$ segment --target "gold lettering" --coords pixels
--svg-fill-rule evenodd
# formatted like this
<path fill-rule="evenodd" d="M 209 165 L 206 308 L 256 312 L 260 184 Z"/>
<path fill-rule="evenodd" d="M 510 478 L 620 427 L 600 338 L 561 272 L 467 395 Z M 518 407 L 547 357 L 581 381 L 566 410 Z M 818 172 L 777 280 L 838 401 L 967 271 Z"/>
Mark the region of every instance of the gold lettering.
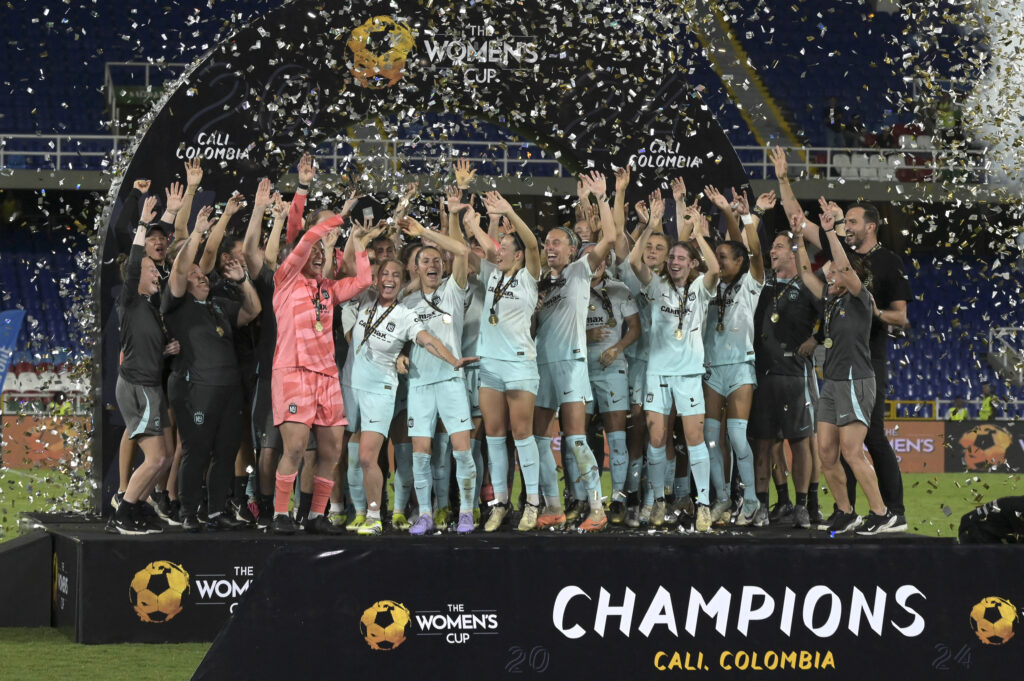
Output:
<path fill-rule="evenodd" d="M 745 651 L 738 651 L 735 655 L 735 659 L 736 667 L 741 670 L 746 670 L 749 666 L 750 661 L 749 658 L 749 654 Z"/>
<path fill-rule="evenodd" d="M 673 655 L 669 664 L 668 667 L 669 670 L 674 669 L 682 669 L 682 665 L 681 656 L 677 650 Z"/>
<path fill-rule="evenodd" d="M 799 669 L 806 670 L 811 668 L 812 661 L 812 657 L 810 652 L 806 651 L 800 651 L 799 664 Z"/>
<path fill-rule="evenodd" d="M 788 666 L 791 667 L 797 667 L 797 655 L 796 651 L 790 651 L 782 654 L 781 657 L 781 668 L 784 669 Z"/>
<path fill-rule="evenodd" d="M 655 653 L 653 662 L 654 666 L 657 670 L 662 671 L 667 670 L 663 663 L 659 661 L 668 655 L 663 651 L 659 651 Z"/>
<path fill-rule="evenodd" d="M 775 670 L 778 666 L 779 660 L 779 654 L 775 651 L 769 651 L 765 653 L 764 660 L 764 665 L 767 669 L 771 670 Z"/>
<path fill-rule="evenodd" d="M 732 669 L 731 665 L 726 662 L 726 659 L 732 657 L 732 653 L 728 651 L 723 651 L 720 656 L 719 666 L 723 669 L 728 670 Z"/>
<path fill-rule="evenodd" d="M 833 655 L 831 651 L 826 651 L 825 656 L 822 662 L 821 668 L 829 668 L 836 669 L 835 661 Z"/>

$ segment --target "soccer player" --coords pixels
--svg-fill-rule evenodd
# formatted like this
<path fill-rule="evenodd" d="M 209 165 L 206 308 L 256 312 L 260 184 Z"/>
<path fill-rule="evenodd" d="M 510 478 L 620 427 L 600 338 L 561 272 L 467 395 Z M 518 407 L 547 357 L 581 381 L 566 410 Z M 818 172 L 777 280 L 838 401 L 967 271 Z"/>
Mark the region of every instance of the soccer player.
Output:
<path fill-rule="evenodd" d="M 479 373 L 480 381 L 479 398 L 486 436 L 490 476 L 495 498 L 483 530 L 493 532 L 500 528 L 509 512 L 507 433 L 510 425 L 519 456 L 528 504 L 520 525 L 525 529 L 533 529 L 536 525 L 540 500 L 539 487 L 539 453 L 533 434 L 534 407 L 539 386 L 535 344 L 531 334 L 531 324 L 538 297 L 538 283 L 541 265 L 537 239 L 529 228 L 499 193 L 490 191 L 483 198 L 489 215 L 505 218 L 513 229 L 501 239 L 499 248 L 478 225 L 472 232 L 487 258 L 481 261 L 481 276 L 487 280 L 483 312 L 487 317 L 487 324 L 482 323 L 478 347 L 481 359 Z"/>
<path fill-rule="evenodd" d="M 614 245 L 616 236 L 606 190 L 606 178 L 600 172 L 581 176 L 584 190 L 598 200 L 602 224 L 602 240 L 583 257 L 575 259 L 579 248 L 578 236 L 571 230 L 561 227 L 552 228 L 546 236 L 544 250 L 549 273 L 539 284 L 536 343 L 538 372 L 540 376 L 534 419 L 534 436 L 540 456 L 540 480 L 544 498 L 545 512 L 537 518 L 537 509 L 528 499 L 519 528 L 523 531 L 539 527 L 563 527 L 566 521 L 558 490 L 556 469 L 547 434 L 556 414 L 583 481 L 589 504 L 589 515 L 578 528 L 582 531 L 601 531 L 607 524 L 607 518 L 601 499 L 601 481 L 596 459 L 586 440 L 586 403 L 592 401 L 587 363 L 586 324 L 591 279 L 596 268 L 602 264 Z"/>
<path fill-rule="evenodd" d="M 752 518 L 759 505 L 755 490 L 753 454 L 747 439 L 747 427 L 756 380 L 755 375 L 753 338 L 754 326 L 754 309 L 764 284 L 764 267 L 757 227 L 758 220 L 751 216 L 746 197 L 735 193 L 735 206 L 743 221 L 746 243 L 730 240 L 718 245 L 716 251 L 721 274 L 715 296 L 710 305 L 704 335 L 707 370 L 704 382 L 705 415 L 704 436 L 710 455 L 710 478 L 716 494 L 716 500 L 710 511 L 712 523 L 727 521 L 731 500 L 724 474 L 724 459 L 720 444 L 722 424 L 720 420 L 722 412 L 726 411 L 728 438 L 740 477 L 744 485 L 744 502 L 739 514 Z M 774 195 L 765 194 L 758 198 L 758 205 L 765 209 L 775 206 Z"/>
<path fill-rule="evenodd" d="M 355 255 L 356 276 L 338 280 L 324 280 L 323 273 L 326 258 L 323 240 L 331 230 L 339 230 L 344 217 L 328 213 L 326 218 L 307 231 L 279 265 L 274 275 L 274 309 L 278 327 L 272 378 L 272 401 L 275 425 L 280 429 L 284 450 L 276 472 L 274 512 L 271 528 L 275 533 L 292 534 L 298 529 L 288 510 L 300 458 L 305 451 L 311 427 L 316 432 L 317 448 L 313 503 L 305 526 L 312 533 L 334 533 L 334 527 L 324 515 L 333 485 L 333 472 L 340 456 L 342 444 L 342 427 L 346 422 L 332 332 L 334 306 L 356 296 L 371 284 L 370 265 L 362 241 L 354 234 L 349 239 Z"/>
<path fill-rule="evenodd" d="M 873 300 L 863 281 L 870 274 L 866 264 L 859 256 L 853 266 L 833 227 L 835 219 L 829 210 L 821 215 L 821 228 L 831 243 L 832 265 L 827 275 L 828 295 L 824 302 L 824 342 L 826 357 L 823 369 L 824 382 L 819 402 L 818 419 L 819 454 L 825 475 L 836 502 L 837 510 L 826 529 L 835 535 L 854 530 L 862 525 L 862 519 L 853 509 L 846 487 L 846 475 L 839 463 L 840 453 L 847 462 L 868 499 L 871 511 L 859 534 L 873 534 L 884 531 L 896 522 L 896 515 L 884 505 L 874 469 L 863 452 L 863 445 L 876 395 L 869 346 Z M 791 225 L 798 248 L 798 264 L 804 284 L 816 297 L 823 298 L 826 292 L 825 286 L 812 271 L 803 240 L 803 216 L 793 215 Z"/>
<path fill-rule="evenodd" d="M 679 241 L 670 248 L 665 276 L 654 275 L 644 261 L 643 255 L 651 230 L 650 224 L 642 232 L 630 255 L 630 265 L 645 289 L 649 301 L 652 319 L 650 357 L 646 382 L 645 407 L 649 437 L 648 454 L 648 477 L 655 496 L 651 519 L 656 526 L 664 523 L 665 511 L 664 489 L 666 466 L 666 445 L 673 405 L 681 418 L 697 492 L 698 503 L 696 525 L 698 531 L 707 531 L 711 525 L 709 502 L 709 459 L 703 431 L 704 403 L 701 380 L 704 369 L 703 329 L 709 302 L 717 287 L 719 266 L 714 252 L 706 241 L 707 222 L 693 206 L 683 216 L 684 228 L 693 232 L 697 247 L 688 241 Z M 701 277 L 701 254 L 708 271 Z"/>

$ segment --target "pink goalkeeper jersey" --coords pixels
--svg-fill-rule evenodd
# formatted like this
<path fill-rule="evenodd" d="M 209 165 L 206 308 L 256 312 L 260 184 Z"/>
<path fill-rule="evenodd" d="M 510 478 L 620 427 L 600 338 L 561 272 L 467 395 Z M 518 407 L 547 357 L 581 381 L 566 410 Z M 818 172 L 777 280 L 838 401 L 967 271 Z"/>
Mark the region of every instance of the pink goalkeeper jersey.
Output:
<path fill-rule="evenodd" d="M 334 306 L 358 295 L 370 286 L 372 281 L 368 254 L 363 250 L 356 255 L 356 276 L 338 280 L 308 277 L 301 273 L 315 243 L 344 220 L 341 216 L 335 216 L 316 225 L 306 232 L 294 249 L 279 266 L 274 276 L 273 308 L 277 321 L 278 332 L 273 364 L 274 369 L 302 368 L 330 376 L 338 376 L 332 329 Z"/>

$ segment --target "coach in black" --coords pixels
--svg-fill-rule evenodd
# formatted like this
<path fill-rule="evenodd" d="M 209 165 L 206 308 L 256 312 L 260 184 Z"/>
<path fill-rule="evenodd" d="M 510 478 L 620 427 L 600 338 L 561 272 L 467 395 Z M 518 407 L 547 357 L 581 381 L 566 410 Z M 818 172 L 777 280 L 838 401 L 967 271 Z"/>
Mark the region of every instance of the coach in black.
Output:
<path fill-rule="evenodd" d="M 236 452 L 239 445 L 243 403 L 240 387 L 240 373 L 233 340 L 235 331 L 259 316 L 260 305 L 256 292 L 240 262 L 235 261 L 224 273 L 240 286 L 244 298 L 242 304 L 223 298 L 211 297 L 209 280 L 194 261 L 201 234 L 194 230 L 175 259 L 168 285 L 164 292 L 162 307 L 170 335 L 180 341 L 181 351 L 174 365 L 168 391 L 182 441 L 182 456 L 179 481 L 183 526 L 188 531 L 198 531 L 200 527 L 198 516 L 204 470 L 206 474 L 208 510 L 207 529 L 232 529 L 246 525 L 225 511 Z"/>

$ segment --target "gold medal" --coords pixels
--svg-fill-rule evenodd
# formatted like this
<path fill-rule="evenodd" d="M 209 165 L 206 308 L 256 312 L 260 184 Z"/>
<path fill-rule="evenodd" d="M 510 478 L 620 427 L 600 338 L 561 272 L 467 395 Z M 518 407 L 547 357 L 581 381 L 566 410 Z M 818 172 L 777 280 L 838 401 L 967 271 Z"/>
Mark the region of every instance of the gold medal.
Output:
<path fill-rule="evenodd" d="M 441 315 L 441 318 L 443 323 L 447 325 L 453 324 L 452 323 L 453 319 L 451 314 L 445 313 Z"/>
<path fill-rule="evenodd" d="M 725 328 L 724 324 L 721 322 L 719 322 L 716 327 L 717 332 L 724 332 Z"/>
<path fill-rule="evenodd" d="M 316 321 L 314 328 L 317 333 L 321 333 L 322 332 L 324 328 L 321 322 L 320 321 Z"/>
<path fill-rule="evenodd" d="M 497 314 L 492 313 L 489 317 L 488 319 L 489 323 L 493 326 L 497 325 L 499 320 Z"/>
<path fill-rule="evenodd" d="M 607 327 L 612 328 L 616 327 L 617 326 L 617 322 L 614 318 L 614 317 L 609 318 L 609 319 L 607 323 Z"/>
<path fill-rule="evenodd" d="M 826 338 L 823 344 L 826 349 L 830 349 L 833 347 L 834 343 L 832 338 Z"/>
<path fill-rule="evenodd" d="M 771 315 L 770 319 L 773 324 L 778 322 L 780 319 L 780 315 L 776 312 Z"/>
<path fill-rule="evenodd" d="M 591 304 L 591 305 L 587 306 L 590 311 L 594 311 L 596 310 L 596 306 Z"/>
<path fill-rule="evenodd" d="M 682 329 L 677 329 L 674 335 L 677 340 L 681 340 L 683 337 L 683 333 Z"/>
<path fill-rule="evenodd" d="M 220 326 L 218 325 L 216 328 L 216 332 L 217 332 L 219 336 L 224 337 L 225 333 L 224 329 Z"/>

